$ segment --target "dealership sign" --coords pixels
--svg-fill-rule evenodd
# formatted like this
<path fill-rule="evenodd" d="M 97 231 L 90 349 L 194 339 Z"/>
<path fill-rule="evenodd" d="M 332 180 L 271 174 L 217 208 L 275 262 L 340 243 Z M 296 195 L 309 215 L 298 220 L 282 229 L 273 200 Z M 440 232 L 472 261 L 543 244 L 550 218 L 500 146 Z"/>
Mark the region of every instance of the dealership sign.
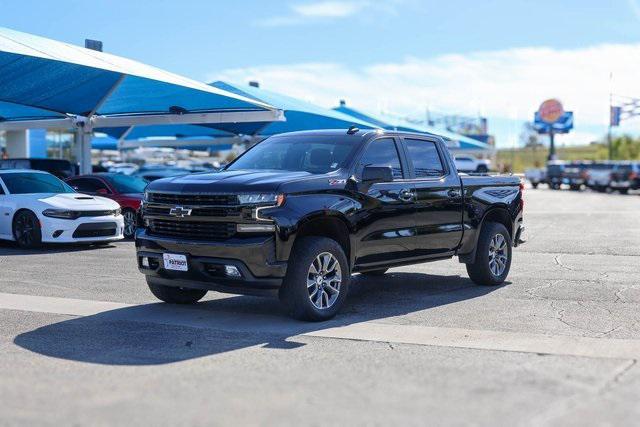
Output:
<path fill-rule="evenodd" d="M 544 123 L 552 124 L 556 122 L 561 118 L 564 113 L 564 109 L 561 103 L 556 99 L 548 99 L 541 104 L 538 111 L 539 116 L 541 121 L 546 122 Z"/>
<path fill-rule="evenodd" d="M 541 104 L 534 116 L 534 127 L 538 133 L 545 134 L 552 133 L 568 133 L 573 127 L 573 112 L 569 112 L 565 111 L 561 103 L 556 99 L 548 99 Z"/>

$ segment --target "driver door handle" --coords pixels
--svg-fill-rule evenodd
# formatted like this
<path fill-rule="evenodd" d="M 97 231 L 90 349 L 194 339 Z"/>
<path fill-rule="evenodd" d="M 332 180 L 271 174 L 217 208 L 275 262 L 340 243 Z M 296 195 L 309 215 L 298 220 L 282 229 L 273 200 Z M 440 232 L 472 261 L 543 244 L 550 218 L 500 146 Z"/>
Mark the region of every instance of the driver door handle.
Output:
<path fill-rule="evenodd" d="M 399 199 L 406 202 L 414 200 L 414 193 L 412 192 L 408 189 L 401 189 L 399 193 Z"/>
<path fill-rule="evenodd" d="M 447 195 L 451 198 L 459 198 L 461 194 L 459 190 L 451 189 L 447 192 Z"/>

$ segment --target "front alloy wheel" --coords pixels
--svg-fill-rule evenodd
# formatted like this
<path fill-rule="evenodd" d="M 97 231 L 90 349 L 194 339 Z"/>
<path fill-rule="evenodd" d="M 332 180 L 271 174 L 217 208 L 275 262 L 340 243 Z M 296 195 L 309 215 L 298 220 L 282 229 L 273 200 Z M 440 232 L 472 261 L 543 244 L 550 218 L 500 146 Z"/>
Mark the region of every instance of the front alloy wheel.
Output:
<path fill-rule="evenodd" d="M 336 315 L 342 306 L 348 293 L 350 278 L 349 265 L 344 250 L 338 242 L 329 238 L 317 236 L 305 236 L 296 240 L 279 295 L 281 301 L 285 306 L 290 315 L 296 319 L 312 321 L 322 321 L 330 319 Z"/>
<path fill-rule="evenodd" d="M 16 243 L 22 248 L 33 248 L 39 246 L 41 243 L 42 238 L 41 233 L 40 223 L 38 219 L 32 212 L 26 211 L 21 211 L 16 214 L 13 223 L 13 233 Z"/>
<path fill-rule="evenodd" d="M 311 303 L 319 310 L 329 308 L 335 303 L 339 296 L 342 279 L 342 272 L 338 261 L 331 253 L 325 252 L 317 256 L 311 264 L 309 268 L 307 280 L 307 289 Z"/>
<path fill-rule="evenodd" d="M 124 227 L 123 233 L 125 238 L 129 239 L 134 237 L 136 229 L 136 221 L 137 223 L 136 213 L 132 210 L 128 209 L 123 211 Z"/>

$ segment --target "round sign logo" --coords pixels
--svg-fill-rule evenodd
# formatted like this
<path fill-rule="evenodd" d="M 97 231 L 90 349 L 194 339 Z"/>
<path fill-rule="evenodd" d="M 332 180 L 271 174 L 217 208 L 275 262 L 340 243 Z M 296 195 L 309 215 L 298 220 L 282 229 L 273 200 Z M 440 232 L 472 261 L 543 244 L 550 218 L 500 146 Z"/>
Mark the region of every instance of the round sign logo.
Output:
<path fill-rule="evenodd" d="M 543 122 L 551 124 L 557 122 L 564 113 L 563 105 L 556 99 L 550 99 L 545 101 L 540 105 L 539 110 L 539 114 L 540 118 Z"/>

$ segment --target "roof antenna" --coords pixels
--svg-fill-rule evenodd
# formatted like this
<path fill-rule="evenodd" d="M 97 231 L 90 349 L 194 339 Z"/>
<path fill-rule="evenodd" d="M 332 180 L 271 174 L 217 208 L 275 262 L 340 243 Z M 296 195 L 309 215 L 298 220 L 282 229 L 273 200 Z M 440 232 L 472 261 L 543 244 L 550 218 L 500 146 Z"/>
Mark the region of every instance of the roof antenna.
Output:
<path fill-rule="evenodd" d="M 351 125 L 347 131 L 347 134 L 352 135 L 358 132 L 359 132 L 360 129 L 354 125 Z"/>

